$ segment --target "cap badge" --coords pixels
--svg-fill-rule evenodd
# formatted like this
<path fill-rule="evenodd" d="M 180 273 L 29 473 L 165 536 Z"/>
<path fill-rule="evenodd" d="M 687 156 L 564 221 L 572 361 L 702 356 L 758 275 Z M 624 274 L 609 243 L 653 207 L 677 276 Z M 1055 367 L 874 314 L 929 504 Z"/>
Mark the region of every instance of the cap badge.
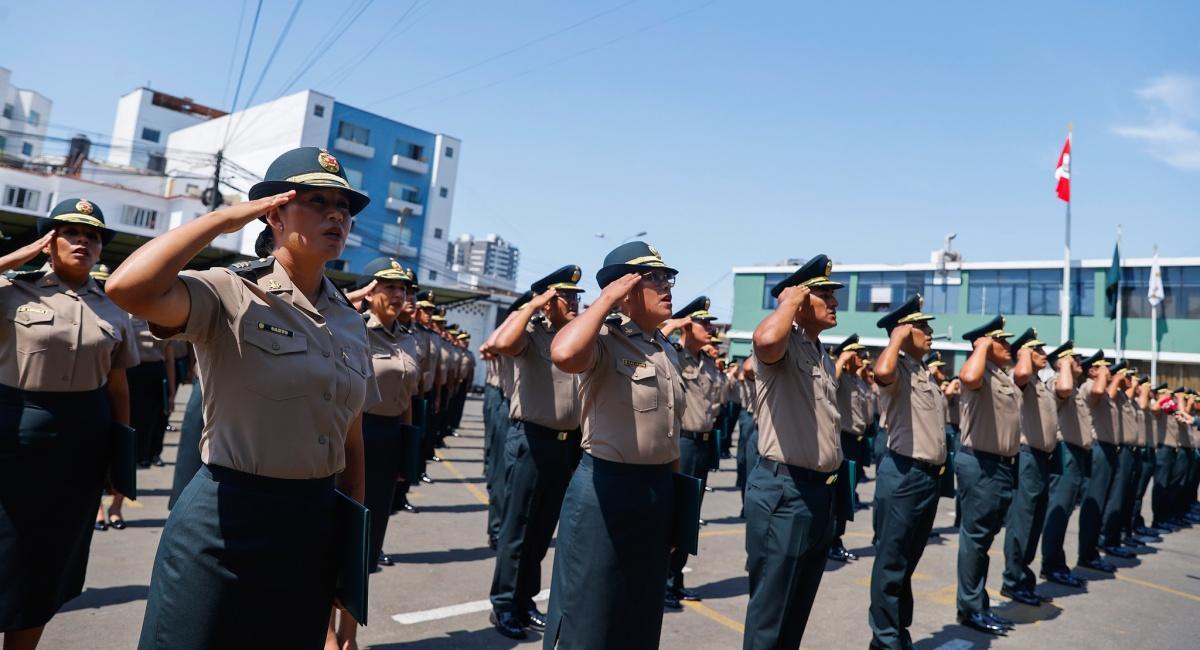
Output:
<path fill-rule="evenodd" d="M 321 149 L 318 154 L 318 163 L 327 171 L 335 174 L 339 171 L 340 167 L 338 160 L 331 154 L 327 150 Z"/>
<path fill-rule="evenodd" d="M 403 269 L 399 263 L 394 259 L 391 259 L 390 262 L 391 268 L 394 270 L 402 271 Z"/>
<path fill-rule="evenodd" d="M 704 302 L 704 309 L 707 310 L 710 308 L 710 300 L 706 298 Z"/>
<path fill-rule="evenodd" d="M 647 248 L 650 253 L 654 256 L 661 259 L 661 254 L 653 245 L 647 244 Z"/>
<path fill-rule="evenodd" d="M 923 307 L 923 297 L 919 292 L 916 296 L 917 300 L 917 310 L 920 311 Z"/>
<path fill-rule="evenodd" d="M 94 210 L 93 205 L 89 201 L 85 200 L 81 200 L 76 203 L 75 208 L 77 212 L 86 215 L 91 215 Z"/>
<path fill-rule="evenodd" d="M 825 269 L 824 274 L 827 278 L 831 273 L 832 269 L 832 261 L 827 261 Z"/>
<path fill-rule="evenodd" d="M 581 274 L 580 270 L 577 268 L 572 271 L 571 278 L 571 282 L 574 283 L 579 282 Z"/>

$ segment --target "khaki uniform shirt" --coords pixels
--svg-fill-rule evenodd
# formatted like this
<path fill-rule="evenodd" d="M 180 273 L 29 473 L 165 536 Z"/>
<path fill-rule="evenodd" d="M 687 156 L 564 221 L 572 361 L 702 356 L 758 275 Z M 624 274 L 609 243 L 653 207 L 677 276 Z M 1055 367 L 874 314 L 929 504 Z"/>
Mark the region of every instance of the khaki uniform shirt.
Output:
<path fill-rule="evenodd" d="M 577 375 L 563 372 L 551 362 L 550 348 L 555 332 L 544 319 L 528 322 L 523 335 L 523 350 L 512 358 L 513 374 L 513 393 L 510 406 L 510 419 L 526 421 L 557 431 L 573 431 L 580 428 L 579 379 Z"/>
<path fill-rule="evenodd" d="M 961 423 L 961 391 L 960 394 L 947 398 L 947 421 L 956 427 L 960 427 Z"/>
<path fill-rule="evenodd" d="M 1174 420 L 1177 431 L 1177 438 L 1180 448 L 1191 449 L 1195 446 L 1195 441 L 1193 438 L 1193 431 L 1188 423 L 1181 422 Z"/>
<path fill-rule="evenodd" d="M 498 371 L 501 390 L 504 398 L 511 400 L 514 390 L 515 370 L 512 358 L 501 355 L 498 360 Z"/>
<path fill-rule="evenodd" d="M 887 385 L 879 384 L 879 394 L 882 412 L 881 425 L 887 432 L 887 449 L 900 455 L 941 466 L 946 459 L 945 408 L 945 398 L 932 375 L 922 363 L 900 352 L 898 359 L 896 376 L 893 382 Z"/>
<path fill-rule="evenodd" d="M 263 476 L 287 479 L 327 478 L 345 467 L 344 446 L 349 425 L 363 410 L 371 408 L 381 400 L 370 360 L 370 348 L 364 321 L 327 278 L 314 306 L 295 285 L 278 262 L 239 274 L 224 268 L 184 272 L 179 275 L 189 293 L 191 306 L 188 322 L 176 337 L 194 344 L 203 397 L 204 426 L 199 449 L 203 462 Z"/>
<path fill-rule="evenodd" d="M 1136 399 L 1131 399 L 1125 396 L 1120 405 L 1120 414 L 1122 422 L 1122 435 L 1121 440 L 1123 444 L 1131 446 L 1137 445 L 1139 434 L 1142 430 L 1142 425 L 1138 417 L 1141 410 L 1137 403 Z"/>
<path fill-rule="evenodd" d="M 453 362 L 453 350 L 449 343 L 439 336 L 433 339 L 438 351 L 438 381 L 444 385 L 449 383 L 453 379 L 456 367 Z"/>
<path fill-rule="evenodd" d="M 18 275 L 12 280 L 0 277 L 0 306 L 5 316 L 0 324 L 0 384 L 29 391 L 58 392 L 77 392 L 94 390 L 106 385 L 111 370 L 128 368 L 139 364 L 136 336 L 127 314 L 110 300 L 91 277 L 77 290 L 69 289 L 47 266 L 42 272 Z"/>
<path fill-rule="evenodd" d="M 684 349 L 677 352 L 684 389 L 684 410 L 681 422 L 683 430 L 702 433 L 713 431 L 721 394 L 720 375 L 712 359 L 702 352 L 696 356 Z"/>
<path fill-rule="evenodd" d="M 130 315 L 131 326 L 135 333 L 138 346 L 140 363 L 164 362 L 168 342 L 153 336 L 147 321 Z"/>
<path fill-rule="evenodd" d="M 418 357 L 421 373 L 421 389 L 424 394 L 433 390 L 436 378 L 438 356 L 433 341 L 435 337 L 431 330 L 417 323 L 412 330 L 418 351 Z"/>
<path fill-rule="evenodd" d="M 1174 419 L 1171 415 L 1160 411 L 1156 414 L 1154 419 L 1155 425 L 1155 436 L 1156 444 L 1160 444 L 1169 447 L 1174 448 L 1178 448 L 1178 435 Z"/>
<path fill-rule="evenodd" d="M 420 371 L 416 359 L 416 344 L 410 332 L 397 322 L 393 322 L 392 327 L 386 328 L 374 315 L 370 315 L 366 322 L 372 367 L 380 394 L 380 402 L 365 412 L 375 415 L 390 417 L 401 416 L 411 408 L 411 398 L 417 391 Z"/>
<path fill-rule="evenodd" d="M 1021 397 L 1010 372 L 1002 369 L 989 361 L 984 373 L 982 386 L 977 390 L 969 390 L 964 385 L 962 395 L 962 446 L 978 451 L 1009 457 L 1015 456 L 1019 450 L 1020 409 Z"/>
<path fill-rule="evenodd" d="M 739 391 L 742 408 L 754 415 L 755 409 L 756 392 L 755 389 L 755 381 L 750 379 L 743 379 L 739 385 Z"/>
<path fill-rule="evenodd" d="M 774 364 L 766 364 L 756 357 L 754 363 L 757 385 L 756 396 L 756 412 L 759 429 L 758 444 L 760 455 L 774 461 L 822 472 L 833 472 L 839 467 L 843 459 L 840 443 L 841 418 L 837 405 L 837 384 L 833 362 L 821 347 L 819 340 L 810 340 L 793 325 L 784 356 Z"/>
<path fill-rule="evenodd" d="M 1084 385 L 1086 389 L 1080 388 L 1089 414 L 1095 440 L 1112 444 L 1118 444 L 1119 440 L 1114 429 L 1112 413 L 1112 404 L 1107 392 L 1103 393 L 1092 402 L 1089 393 L 1094 380 L 1089 379 Z"/>
<path fill-rule="evenodd" d="M 1056 435 L 1059 417 L 1059 408 L 1054 389 L 1055 381 L 1053 377 L 1044 382 L 1035 377 L 1031 378 L 1022 391 L 1021 411 L 1020 416 L 1021 432 L 1020 439 L 1021 443 L 1033 449 L 1045 452 L 1053 451 L 1057 443 Z"/>
<path fill-rule="evenodd" d="M 498 370 L 498 361 L 495 357 L 485 360 L 485 381 L 486 385 L 499 388 L 500 384 Z"/>
<path fill-rule="evenodd" d="M 837 391 L 838 408 L 842 418 L 842 430 L 855 435 L 863 435 L 866 429 L 871 423 L 874 398 L 870 386 L 855 373 L 844 371 L 842 377 L 839 381 Z"/>
<path fill-rule="evenodd" d="M 678 439 L 684 400 L 682 381 L 679 375 L 679 363 L 675 348 L 657 329 L 645 333 L 629 318 L 622 315 L 619 320 L 610 319 L 601 327 L 594 352 L 594 366 L 581 374 L 579 389 L 582 425 L 582 448 L 597 458 L 621 463 L 662 465 L 675 461 L 680 455 Z"/>
<path fill-rule="evenodd" d="M 1073 397 L 1068 400 L 1061 400 L 1059 407 L 1059 429 L 1063 440 L 1068 443 L 1089 450 L 1095 439 L 1091 416 L 1092 411 L 1088 400 L 1093 381 L 1089 379 L 1076 388 Z"/>

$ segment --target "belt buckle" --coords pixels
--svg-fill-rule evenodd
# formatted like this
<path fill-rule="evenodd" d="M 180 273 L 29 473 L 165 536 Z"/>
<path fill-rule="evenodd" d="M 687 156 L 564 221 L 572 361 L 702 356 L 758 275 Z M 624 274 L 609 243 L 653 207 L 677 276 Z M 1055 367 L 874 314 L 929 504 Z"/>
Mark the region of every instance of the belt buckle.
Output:
<path fill-rule="evenodd" d="M 944 475 L 946 467 L 945 465 L 940 465 L 939 468 L 938 475 L 940 476 Z"/>
<path fill-rule="evenodd" d="M 568 438 L 569 432 L 558 432 L 557 436 L 557 440 L 560 441 L 566 441 Z"/>
<path fill-rule="evenodd" d="M 864 437 L 863 435 L 860 435 L 856 436 L 856 442 L 860 442 L 861 443 L 863 441 Z"/>
<path fill-rule="evenodd" d="M 707 442 L 710 434 L 706 432 L 702 434 L 702 441 Z"/>
<path fill-rule="evenodd" d="M 826 479 L 825 483 L 827 486 L 832 485 L 837 482 L 837 474 L 832 474 Z"/>
<path fill-rule="evenodd" d="M 1009 457 L 1006 459 L 1009 464 L 1015 464 L 1016 458 L 1014 455 L 1013 457 Z"/>

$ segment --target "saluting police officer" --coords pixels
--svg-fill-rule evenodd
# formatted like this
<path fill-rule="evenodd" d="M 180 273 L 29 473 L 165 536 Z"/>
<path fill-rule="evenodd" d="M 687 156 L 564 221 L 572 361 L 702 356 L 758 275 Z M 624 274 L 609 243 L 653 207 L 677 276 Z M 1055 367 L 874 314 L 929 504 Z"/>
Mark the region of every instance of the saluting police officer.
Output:
<path fill-rule="evenodd" d="M 1148 526 L 1142 513 L 1149 485 L 1156 472 L 1156 434 L 1159 429 L 1155 395 L 1149 375 L 1142 375 L 1139 381 L 1139 402 L 1142 406 L 1139 417 L 1139 426 L 1137 443 L 1138 471 L 1138 480 L 1135 490 L 1129 523 L 1129 532 L 1149 541 L 1160 542 L 1163 531 Z"/>
<path fill-rule="evenodd" d="M 486 478 L 486 487 L 489 498 L 487 524 L 488 546 L 493 550 L 497 549 L 498 539 L 503 512 L 505 465 L 505 452 L 507 435 L 511 425 L 511 400 L 514 390 L 514 363 L 512 358 L 498 353 L 497 370 L 500 387 L 500 397 L 495 406 L 494 424 L 488 451 L 489 472 Z M 514 318 L 517 312 L 527 307 L 533 296 L 532 291 L 526 291 L 508 307 L 504 322 L 490 335 L 484 345 L 491 350 L 505 323 Z"/>
<path fill-rule="evenodd" d="M 844 285 L 829 279 L 832 264 L 824 254 L 815 256 L 770 290 L 779 307 L 758 325 L 753 335 L 760 459 L 750 474 L 745 499 L 747 564 L 749 575 L 749 601 L 746 614 L 744 648 L 798 648 L 823 574 L 827 552 L 834 533 L 835 484 L 842 457 L 835 368 L 818 339 L 820 332 L 836 326 L 838 301 L 834 291 Z"/>
<path fill-rule="evenodd" d="M 710 302 L 706 296 L 700 296 L 675 312 L 660 328 L 664 336 L 669 336 L 676 331 L 680 332 L 679 362 L 684 391 L 684 404 L 679 441 L 680 455 L 680 472 L 700 480 L 702 487 L 706 486 L 709 472 L 715 457 L 719 457 L 714 433 L 717 411 L 720 407 L 721 375 L 706 348 L 711 349 L 710 325 L 716 318 L 709 312 Z M 697 592 L 684 586 L 683 572 L 689 553 L 676 547 L 671 553 L 670 565 L 663 605 L 668 609 L 682 610 L 681 600 L 701 600 Z"/>
<path fill-rule="evenodd" d="M 1021 398 L 1010 369 L 1012 357 L 1006 339 L 1012 335 L 1004 330 L 1004 316 L 997 316 L 991 321 L 964 334 L 963 338 L 972 344 L 973 350 L 960 371 L 962 386 L 962 430 L 961 449 L 955 461 L 962 512 L 959 538 L 958 565 L 957 620 L 961 624 L 986 633 L 1004 635 L 1014 623 L 992 612 L 985 587 L 989 564 L 988 551 L 995 536 L 1002 526 L 1009 506 L 1016 477 L 1016 459 L 1019 449 L 1019 412 Z"/>
<path fill-rule="evenodd" d="M 1153 519 L 1151 524 L 1154 528 L 1168 533 L 1175 532 L 1181 528 L 1170 522 L 1174 515 L 1171 509 L 1171 477 L 1179 450 L 1178 425 L 1173 414 L 1163 408 L 1164 404 L 1171 398 L 1171 392 L 1168 383 L 1164 382 L 1155 388 L 1151 408 L 1155 415 L 1154 419 L 1156 427 L 1156 451 L 1154 483 L 1151 494 Z"/>
<path fill-rule="evenodd" d="M 1097 369 L 1094 380 L 1089 376 L 1087 403 L 1095 442 L 1092 447 L 1091 470 L 1081 505 L 1079 519 L 1078 565 L 1095 570 L 1112 573 L 1117 569 L 1114 565 L 1100 557 L 1098 550 L 1100 544 L 1104 512 L 1111 489 L 1118 458 L 1118 440 L 1114 426 L 1112 401 L 1120 388 L 1107 360 L 1101 359 L 1090 364 Z M 1118 554 L 1125 554 L 1124 549 L 1116 549 Z M 1096 394 L 1095 389 L 1098 384 L 1101 392 Z"/>
<path fill-rule="evenodd" d="M 657 327 L 672 314 L 671 291 L 677 271 L 665 264 L 658 250 L 643 241 L 624 243 L 609 253 L 596 277 L 602 292 L 588 309 L 561 329 L 551 345 L 552 360 L 560 370 L 580 375 L 583 458 L 572 478 L 562 506 L 544 648 L 654 648 L 659 644 L 669 553 L 673 539 L 674 481 L 671 470 L 679 468 L 679 436 L 684 399 L 676 350 Z"/>
<path fill-rule="evenodd" d="M 129 422 L 129 396 L 125 370 L 138 364 L 137 346 L 127 315 L 109 300 L 89 274 L 103 247 L 116 233 L 106 228 L 102 209 L 90 200 L 74 198 L 61 201 L 37 225 L 38 239 L 0 258 L 0 272 L 13 270 L 46 253 L 50 261 L 39 270 L 0 278 L 0 396 L 0 626 L 6 647 L 34 648 L 46 624 L 65 602 L 82 593 L 95 516 L 105 482 L 111 422 Z"/>
<path fill-rule="evenodd" d="M 355 215 L 368 203 L 367 197 L 350 187 L 340 163 L 324 149 L 305 147 L 285 152 L 268 167 L 264 180 L 251 188 L 249 201 L 203 215 L 144 244 L 111 277 L 106 288 L 113 300 L 134 315 L 149 321 L 156 334 L 177 336 L 195 345 L 205 408 L 201 452 L 203 463 L 166 521 L 156 556 L 140 642 L 140 648 L 317 647 L 326 639 L 338 568 L 335 484 L 355 501 L 364 499 L 361 412 L 379 402 L 366 328 L 358 312 L 323 274 L 325 264 L 341 255 Z M 224 268 L 179 273 L 191 258 L 220 234 L 237 231 L 258 217 L 267 222 L 254 248 L 264 259 Z M 354 625 L 343 611 L 342 627 Z"/>
<path fill-rule="evenodd" d="M 1122 421 L 1122 452 L 1127 456 L 1128 472 L 1124 491 L 1116 512 L 1116 521 L 1112 524 L 1116 530 L 1114 537 L 1120 545 L 1130 548 L 1141 548 L 1147 546 L 1147 541 L 1135 536 L 1132 530 L 1134 504 L 1138 499 L 1142 470 L 1142 450 L 1145 442 L 1144 427 L 1149 400 L 1148 385 L 1143 383 L 1135 368 L 1129 368 L 1126 374 L 1127 384 L 1120 414 Z"/>
<path fill-rule="evenodd" d="M 1049 495 L 1050 465 L 1056 443 L 1059 403 L 1073 396 L 1073 383 L 1071 373 L 1060 369 L 1054 378 L 1043 381 L 1037 375 L 1048 366 L 1049 358 L 1034 328 L 1029 328 L 1013 341 L 1010 349 L 1016 360 L 1013 378 L 1022 395 L 1020 410 L 1020 448 L 1014 496 L 1007 515 L 1004 547 L 1005 565 L 1001 594 L 1015 601 L 1032 606 L 1040 606 L 1046 599 L 1035 591 L 1036 577 L 1030 567 L 1035 555 L 1045 520 Z"/>
<path fill-rule="evenodd" d="M 541 566 L 558 521 L 563 498 L 580 456 L 580 411 L 577 375 L 561 371 L 550 362 L 551 343 L 557 333 L 578 315 L 581 272 L 579 266 L 567 265 L 534 282 L 530 290 L 535 296 L 524 309 L 515 310 L 492 340 L 492 350 L 513 360 L 513 388 L 509 416 L 511 425 L 505 438 L 503 454 L 504 488 L 495 567 L 490 596 L 492 606 L 491 621 L 499 634 L 516 639 L 526 638 L 525 628 L 545 629 L 545 615 L 538 610 L 532 598 L 541 590 Z"/>
<path fill-rule="evenodd" d="M 866 429 L 871 424 L 873 395 L 870 386 L 859 376 L 865 368 L 864 359 L 866 348 L 860 343 L 858 334 L 852 334 L 831 349 L 831 355 L 835 360 L 835 372 L 838 383 L 837 392 L 838 409 L 841 415 L 841 446 L 843 453 L 843 462 L 839 469 L 836 532 L 828 553 L 830 559 L 843 562 L 860 559 L 846 548 L 843 541 L 847 521 L 852 520 L 857 499 L 853 492 L 850 470 L 850 462 L 855 461 L 857 472 L 867 451 L 865 439 Z"/>
<path fill-rule="evenodd" d="M 875 366 L 875 378 L 879 388 L 882 423 L 887 432 L 887 452 L 880 462 L 876 475 L 875 504 L 876 554 L 872 569 L 868 619 L 872 632 L 871 648 L 910 648 L 912 643 L 908 628 L 912 625 L 913 607 L 911 580 L 927 544 L 937 510 L 941 478 L 946 469 L 945 401 L 940 388 L 922 360 L 932 347 L 933 331 L 929 323 L 935 317 L 922 312 L 923 298 L 918 294 L 877 322 L 877 326 L 887 331 L 889 339 Z"/>
<path fill-rule="evenodd" d="M 1054 389 L 1057 411 L 1057 434 L 1055 447 L 1048 464 L 1047 503 L 1041 542 L 1042 562 L 1040 576 L 1052 582 L 1075 588 L 1083 587 L 1083 580 L 1071 572 L 1067 564 L 1063 547 L 1068 522 L 1075 507 L 1085 476 L 1090 474 L 1090 447 L 1092 443 L 1092 433 L 1086 399 L 1087 393 L 1077 386 L 1084 373 L 1079 354 L 1075 353 L 1073 341 L 1068 340 L 1046 355 L 1055 370 Z M 1064 394 L 1063 389 L 1070 387 L 1070 391 Z M 1101 350 L 1096 358 L 1103 358 Z"/>
<path fill-rule="evenodd" d="M 1126 512 L 1125 499 L 1130 492 L 1133 467 L 1132 451 L 1128 443 L 1127 426 L 1133 424 L 1132 407 L 1129 395 L 1131 369 L 1124 360 L 1111 366 L 1112 380 L 1109 386 L 1113 437 L 1116 453 L 1111 482 L 1102 515 L 1101 542 L 1106 554 L 1126 559 L 1135 557 L 1135 553 L 1123 548 L 1121 536 L 1123 525 L 1122 513 Z"/>

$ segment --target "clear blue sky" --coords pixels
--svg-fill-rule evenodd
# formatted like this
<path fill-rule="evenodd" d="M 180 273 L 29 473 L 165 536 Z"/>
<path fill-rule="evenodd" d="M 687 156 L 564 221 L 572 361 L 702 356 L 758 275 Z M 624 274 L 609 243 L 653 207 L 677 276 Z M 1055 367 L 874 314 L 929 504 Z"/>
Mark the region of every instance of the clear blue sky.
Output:
<path fill-rule="evenodd" d="M 1076 257 L 1109 257 L 1118 223 L 1123 224 L 1126 256 L 1148 256 L 1155 242 L 1163 255 L 1195 255 L 1200 235 L 1200 5 L 1191 2 L 1133 3 L 825 3 L 682 0 L 532 2 L 422 1 L 395 32 L 388 31 L 412 1 L 376 0 L 296 85 L 334 94 L 340 101 L 464 140 L 452 234 L 496 232 L 521 246 L 523 284 L 564 263 L 579 263 L 590 280 L 612 241 L 641 230 L 680 271 L 676 303 L 708 290 L 718 315 L 729 316 L 730 267 L 826 253 L 843 262 L 922 262 L 951 230 L 967 260 L 1061 258 L 1063 205 L 1053 194 L 1053 169 L 1069 120 L 1075 124 L 1074 248 Z M 229 69 L 243 2 L 4 2 L 0 3 L 0 66 L 12 68 L 14 84 L 39 90 L 55 102 L 51 123 L 108 133 L 118 96 L 142 84 L 227 109 L 231 99 Z M 351 3 L 305 2 L 255 101 L 273 98 Z M 255 81 L 294 3 L 266 0 L 245 86 Z M 588 22 L 436 83 L 426 83 L 592 17 Z M 386 33 L 391 35 L 350 74 L 340 74 Z M 247 0 L 246 25 L 256 0 Z"/>

